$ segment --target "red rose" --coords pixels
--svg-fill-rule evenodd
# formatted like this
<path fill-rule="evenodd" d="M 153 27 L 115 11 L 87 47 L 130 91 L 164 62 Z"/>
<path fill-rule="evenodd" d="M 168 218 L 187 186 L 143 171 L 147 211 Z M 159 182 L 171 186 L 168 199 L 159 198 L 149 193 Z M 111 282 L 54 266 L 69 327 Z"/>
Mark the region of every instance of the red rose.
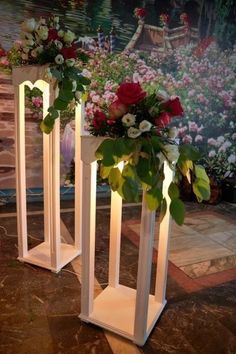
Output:
<path fill-rule="evenodd" d="M 163 103 L 162 102 L 161 108 L 163 108 L 173 117 L 178 116 L 182 116 L 184 113 L 182 106 L 178 97 L 174 98 L 176 99 L 171 99 Z"/>
<path fill-rule="evenodd" d="M 59 38 L 58 33 L 59 32 L 55 29 L 50 28 L 48 31 L 48 36 L 47 40 L 48 42 L 56 40 Z"/>
<path fill-rule="evenodd" d="M 146 92 L 143 91 L 139 83 L 124 83 L 120 85 L 116 93 L 120 101 L 121 102 L 126 105 L 130 105 L 135 104 L 141 101 L 146 96 Z"/>
<path fill-rule="evenodd" d="M 145 8 L 136 8 L 135 11 L 135 15 L 138 17 L 145 17 L 146 16 L 146 12 Z"/>
<path fill-rule="evenodd" d="M 60 53 L 63 55 L 64 59 L 73 59 L 71 58 L 75 59 L 77 58 L 76 47 L 72 45 L 73 46 L 67 47 L 65 47 L 61 49 Z"/>
<path fill-rule="evenodd" d="M 109 107 L 109 112 L 111 121 L 121 117 L 126 113 L 127 113 L 128 107 L 124 104 L 118 99 L 112 103 Z"/>
<path fill-rule="evenodd" d="M 6 53 L 4 49 L 0 47 L 0 57 L 6 56 Z"/>
<path fill-rule="evenodd" d="M 95 111 L 93 121 L 92 123 L 95 129 L 97 129 L 101 128 L 102 125 L 107 119 L 106 115 L 103 112 L 99 111 Z"/>
<path fill-rule="evenodd" d="M 160 128 L 164 128 L 170 123 L 171 119 L 171 117 L 169 113 L 165 112 L 161 113 L 156 119 L 155 117 L 155 125 Z"/>

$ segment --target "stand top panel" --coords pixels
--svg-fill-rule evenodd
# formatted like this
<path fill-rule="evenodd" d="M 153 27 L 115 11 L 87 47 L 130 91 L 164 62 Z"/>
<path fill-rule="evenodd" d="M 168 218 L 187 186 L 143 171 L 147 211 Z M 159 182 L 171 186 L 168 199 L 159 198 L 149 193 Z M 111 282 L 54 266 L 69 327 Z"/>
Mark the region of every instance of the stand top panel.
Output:
<path fill-rule="evenodd" d="M 27 66 L 15 67 L 13 68 L 12 77 L 13 85 L 16 86 L 21 84 L 26 81 L 30 81 L 30 82 L 34 83 L 38 80 L 42 80 L 48 83 L 50 83 L 46 76 L 46 70 L 48 67 L 48 65 L 25 65 Z"/>

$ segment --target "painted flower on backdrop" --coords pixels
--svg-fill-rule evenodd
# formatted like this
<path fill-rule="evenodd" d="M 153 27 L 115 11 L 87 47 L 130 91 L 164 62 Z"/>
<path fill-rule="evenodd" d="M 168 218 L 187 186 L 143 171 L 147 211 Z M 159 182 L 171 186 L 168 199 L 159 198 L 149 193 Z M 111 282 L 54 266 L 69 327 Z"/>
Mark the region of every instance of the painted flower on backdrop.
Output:
<path fill-rule="evenodd" d="M 82 69 L 79 68 L 75 61 L 86 61 L 88 57 L 77 49 L 76 42 L 76 35 L 71 31 L 63 27 L 60 23 L 60 18 L 56 16 L 52 16 L 47 18 L 41 18 L 37 20 L 33 18 L 24 21 L 21 26 L 22 31 L 20 35 L 21 41 L 17 41 L 14 49 L 9 52 L 9 60 L 14 59 L 13 66 L 16 62 L 19 65 L 33 65 L 38 64 L 43 65 L 48 64 L 48 68 L 45 71 L 45 78 L 55 80 L 59 88 L 59 94 L 53 104 L 48 110 L 48 114 L 41 122 L 40 127 L 43 132 L 50 133 L 53 128 L 55 120 L 59 115 L 59 112 L 72 108 L 77 104 L 85 91 L 85 86 L 89 84 L 90 80 L 86 76 L 82 74 Z M 40 104 L 38 100 L 32 104 Z"/>
<path fill-rule="evenodd" d="M 184 217 L 184 206 L 179 197 L 178 182 L 182 175 L 189 175 L 191 170 L 193 188 L 197 198 L 201 201 L 209 198 L 209 180 L 203 168 L 193 162 L 199 158 L 198 152 L 190 145 L 178 146 L 175 140 L 177 133 L 177 129 L 173 127 L 168 127 L 174 117 L 182 117 L 184 113 L 179 97 L 169 97 L 166 93 L 155 91 L 148 93 L 143 89 L 139 83 L 129 82 L 124 82 L 117 88 L 115 101 L 102 111 L 96 109 L 90 122 L 88 130 L 92 135 L 107 137 L 98 148 L 96 155 L 98 160 L 101 160 L 100 171 L 102 178 L 107 178 L 113 191 L 117 191 L 124 199 L 130 202 L 137 202 L 139 198 L 139 190 L 140 184 L 146 192 L 146 201 L 149 209 L 154 210 L 161 208 L 163 212 L 167 204 L 162 195 L 161 188 L 163 178 L 163 164 L 165 159 L 176 172 L 176 181 L 172 183 L 169 192 L 171 199 L 170 213 L 178 224 L 182 224 Z M 125 164 L 123 170 L 119 170 L 117 164 L 123 161 Z"/>
<path fill-rule="evenodd" d="M 135 8 L 134 11 L 134 17 L 138 19 L 144 19 L 144 18 L 146 15 L 146 9 L 144 8 Z"/>
<path fill-rule="evenodd" d="M 168 25 L 170 21 L 170 16 L 168 14 L 162 13 L 159 18 L 160 18 L 160 22 L 162 26 L 168 26 Z"/>

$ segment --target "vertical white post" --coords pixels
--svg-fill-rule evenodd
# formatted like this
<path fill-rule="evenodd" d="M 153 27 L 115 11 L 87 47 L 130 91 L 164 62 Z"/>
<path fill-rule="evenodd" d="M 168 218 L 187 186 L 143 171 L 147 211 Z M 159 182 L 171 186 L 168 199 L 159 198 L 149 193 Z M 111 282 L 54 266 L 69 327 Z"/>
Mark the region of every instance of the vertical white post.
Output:
<path fill-rule="evenodd" d="M 57 269 L 60 261 L 60 245 L 61 241 L 60 228 L 60 120 L 61 119 L 57 118 L 52 132 L 50 133 L 51 137 L 50 142 L 50 147 L 52 160 L 52 167 L 51 184 L 50 189 L 51 187 L 51 210 L 52 230 L 51 241 L 52 239 L 51 248 L 51 263 L 52 267 Z"/>
<path fill-rule="evenodd" d="M 160 224 L 159 231 L 158 257 L 157 266 L 156 280 L 155 291 L 155 300 L 158 302 L 163 303 L 165 302 L 166 288 L 167 277 L 168 263 L 169 237 L 171 220 L 169 209 L 170 202 L 170 198 L 168 194 L 168 190 L 169 186 L 173 179 L 174 174 L 172 170 L 169 166 L 167 161 L 165 161 L 164 166 L 164 172 L 165 178 L 163 182 L 163 186 L 162 191 L 164 197 L 165 197 L 167 204 L 167 210 L 165 216 Z"/>
<path fill-rule="evenodd" d="M 50 208 L 51 200 L 51 183 L 50 185 L 51 177 L 51 171 L 50 173 L 51 167 L 50 158 L 51 158 L 50 154 L 49 143 L 50 136 L 47 134 L 43 134 L 43 178 L 44 200 L 44 240 L 46 243 L 50 243 L 51 226 L 50 221 L 50 214 L 51 206 Z M 49 105 L 49 98 L 50 94 L 49 85 L 48 83 L 47 86 L 45 84 L 45 88 L 43 92 L 43 117 L 47 116 L 47 112 Z"/>
<path fill-rule="evenodd" d="M 82 283 L 83 285 L 81 291 L 81 318 L 89 316 L 93 310 L 94 290 L 94 274 L 95 252 L 96 211 L 96 182 L 97 164 L 95 160 L 94 162 L 90 163 L 83 163 L 83 189 L 82 193 L 83 203 L 83 220 L 82 231 L 83 235 L 87 236 L 83 238 L 82 247 Z"/>
<path fill-rule="evenodd" d="M 17 208 L 18 247 L 19 254 L 19 258 L 26 257 L 28 252 L 27 237 L 27 223 L 26 200 L 26 175 L 25 152 L 25 87 L 23 83 L 14 87 L 15 101 L 15 134 L 16 168 L 16 186 Z"/>
<path fill-rule="evenodd" d="M 143 194 L 142 208 L 141 223 L 140 238 L 139 253 L 138 270 L 137 283 L 136 302 L 135 311 L 134 334 L 134 342 L 140 345 L 142 345 L 146 336 L 147 329 L 147 325 L 148 307 L 149 301 L 150 283 L 152 263 L 153 245 L 154 238 L 155 216 L 155 212 L 150 211 L 146 205 L 145 196 L 145 191 Z"/>
<path fill-rule="evenodd" d="M 81 221 L 82 199 L 82 174 L 81 151 L 81 139 L 82 127 L 81 127 L 83 120 L 83 115 L 82 104 L 78 104 L 75 109 L 75 160 L 74 158 L 75 164 L 75 188 L 74 186 L 75 194 L 75 215 L 74 219 L 75 229 L 75 237 L 74 244 L 76 249 L 81 250 L 81 236 L 82 232 L 81 225 Z"/>
<path fill-rule="evenodd" d="M 110 234 L 109 257 L 109 285 L 116 288 L 119 284 L 119 279 L 120 257 L 120 251 L 121 233 L 122 211 L 122 199 L 117 192 L 111 192 L 111 206 L 110 229 Z"/>

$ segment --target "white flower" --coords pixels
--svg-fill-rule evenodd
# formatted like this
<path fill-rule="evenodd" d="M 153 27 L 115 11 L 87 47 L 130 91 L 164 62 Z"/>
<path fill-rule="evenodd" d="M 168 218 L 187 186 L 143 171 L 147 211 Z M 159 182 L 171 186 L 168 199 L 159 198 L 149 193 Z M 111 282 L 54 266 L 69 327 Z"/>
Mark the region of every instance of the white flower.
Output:
<path fill-rule="evenodd" d="M 209 151 L 208 155 L 210 158 L 216 156 L 216 151 L 214 150 L 210 150 L 210 153 Z"/>
<path fill-rule="evenodd" d="M 33 35 L 30 33 L 25 33 L 25 38 L 29 40 L 32 40 L 33 39 Z"/>
<path fill-rule="evenodd" d="M 166 91 L 162 90 L 158 90 L 157 94 L 156 95 L 157 99 L 161 101 L 166 101 L 170 99 L 170 97 Z"/>
<path fill-rule="evenodd" d="M 21 56 L 22 59 L 24 60 L 28 60 L 28 54 L 26 53 L 22 53 Z"/>
<path fill-rule="evenodd" d="M 77 87 L 77 84 L 75 80 L 73 80 L 72 83 L 72 92 L 75 92 Z"/>
<path fill-rule="evenodd" d="M 70 67 L 74 66 L 75 64 L 75 59 L 73 58 L 69 58 L 71 59 L 66 59 L 66 61 L 65 61 L 67 66 Z"/>
<path fill-rule="evenodd" d="M 145 120 L 144 119 L 141 123 L 140 121 L 139 128 L 141 132 L 145 132 L 150 131 L 150 130 L 152 126 L 152 125 L 149 121 Z"/>
<path fill-rule="evenodd" d="M 79 100 L 80 100 L 81 96 L 81 92 L 80 91 L 76 91 L 75 94 L 76 99 Z"/>
<path fill-rule="evenodd" d="M 55 58 L 55 60 L 56 64 L 60 65 L 64 63 L 64 59 L 62 55 L 60 54 L 58 54 Z"/>
<path fill-rule="evenodd" d="M 178 160 L 179 156 L 180 155 L 179 150 L 177 145 L 168 144 L 164 146 L 164 150 L 166 153 L 168 160 L 172 162 L 176 162 Z"/>
<path fill-rule="evenodd" d="M 38 35 L 41 40 L 47 40 L 48 36 L 48 28 L 45 26 L 40 26 L 38 30 L 37 29 L 37 33 Z"/>
<path fill-rule="evenodd" d="M 66 33 L 65 33 L 63 38 L 66 43 L 70 43 L 74 41 L 76 37 L 74 33 L 69 30 L 68 29 Z"/>
<path fill-rule="evenodd" d="M 46 24 L 46 20 L 44 18 L 40 18 L 39 23 L 41 25 L 45 25 Z"/>
<path fill-rule="evenodd" d="M 54 43 L 59 50 L 62 49 L 63 45 L 61 41 L 57 40 L 55 40 Z"/>
<path fill-rule="evenodd" d="M 56 15 L 53 19 L 55 23 L 59 23 L 59 17 L 57 16 Z"/>
<path fill-rule="evenodd" d="M 89 78 L 91 78 L 92 75 L 90 71 L 86 69 L 83 69 L 83 71 L 81 73 L 82 76 Z"/>
<path fill-rule="evenodd" d="M 61 39 L 64 35 L 64 32 L 65 31 L 61 30 L 59 32 L 58 30 L 58 35 Z"/>
<path fill-rule="evenodd" d="M 235 154 L 231 154 L 228 158 L 227 160 L 230 164 L 234 164 L 236 161 L 236 155 Z"/>
<path fill-rule="evenodd" d="M 132 138 L 136 138 L 141 135 L 141 131 L 139 129 L 132 127 L 130 127 L 127 132 L 128 136 L 128 137 Z"/>
<path fill-rule="evenodd" d="M 172 139 L 175 139 L 177 137 L 178 133 L 178 129 L 175 127 L 171 127 L 170 129 L 169 127 L 168 133 L 168 137 Z"/>
<path fill-rule="evenodd" d="M 123 125 L 124 125 L 128 127 L 133 126 L 135 124 L 135 120 L 136 116 L 132 114 L 128 113 L 126 114 L 122 117 L 122 121 Z"/>
<path fill-rule="evenodd" d="M 23 47 L 23 52 L 27 54 L 28 52 L 29 54 L 30 48 L 25 47 L 24 49 Z"/>
<path fill-rule="evenodd" d="M 36 22 L 34 18 L 30 18 L 32 19 L 25 20 L 22 24 L 22 27 L 23 31 L 28 32 L 30 33 L 34 31 L 36 26 Z"/>
<path fill-rule="evenodd" d="M 33 49 L 30 54 L 31 54 L 32 57 L 35 58 L 38 56 L 37 50 L 35 49 Z"/>
<path fill-rule="evenodd" d="M 42 45 L 38 46 L 36 49 L 38 54 L 41 54 L 42 53 L 44 48 L 43 47 Z"/>
<path fill-rule="evenodd" d="M 25 42 L 26 46 L 32 47 L 34 45 L 34 41 L 32 40 L 26 40 Z"/>

